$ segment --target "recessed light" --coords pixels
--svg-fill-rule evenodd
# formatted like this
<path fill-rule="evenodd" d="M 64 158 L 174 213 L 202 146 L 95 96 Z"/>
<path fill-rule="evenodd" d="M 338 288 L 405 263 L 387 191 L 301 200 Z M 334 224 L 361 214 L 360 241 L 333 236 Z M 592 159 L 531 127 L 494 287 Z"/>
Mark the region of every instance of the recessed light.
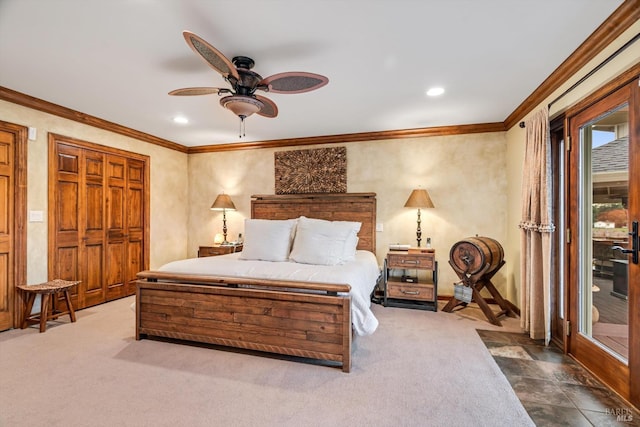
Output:
<path fill-rule="evenodd" d="M 445 92 L 444 88 L 438 87 L 434 87 L 427 90 L 426 94 L 429 96 L 437 96 L 441 95 Z"/>
<path fill-rule="evenodd" d="M 180 124 L 188 124 L 189 120 L 186 117 L 182 116 L 177 116 L 173 118 L 173 120 L 174 122 Z"/>

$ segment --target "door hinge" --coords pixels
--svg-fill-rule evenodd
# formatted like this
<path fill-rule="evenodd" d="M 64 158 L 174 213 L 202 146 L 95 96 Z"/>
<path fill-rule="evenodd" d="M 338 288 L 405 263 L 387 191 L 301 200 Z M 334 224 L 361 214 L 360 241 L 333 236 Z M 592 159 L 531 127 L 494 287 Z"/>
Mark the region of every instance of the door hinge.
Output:
<path fill-rule="evenodd" d="M 568 227 L 566 230 L 566 243 L 569 244 L 571 243 L 571 231 Z"/>
<path fill-rule="evenodd" d="M 571 136 L 569 135 L 567 135 L 565 146 L 566 146 L 566 151 L 569 152 L 571 151 Z"/>
<path fill-rule="evenodd" d="M 565 327 L 566 332 L 566 336 L 570 336 L 571 334 L 571 323 L 570 321 L 566 321 L 566 329 Z"/>

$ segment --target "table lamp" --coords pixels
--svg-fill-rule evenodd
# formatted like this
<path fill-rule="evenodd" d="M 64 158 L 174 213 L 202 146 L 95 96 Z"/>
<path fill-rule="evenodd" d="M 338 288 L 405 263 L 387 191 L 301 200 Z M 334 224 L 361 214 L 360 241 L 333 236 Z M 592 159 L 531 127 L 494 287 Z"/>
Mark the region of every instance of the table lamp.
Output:
<path fill-rule="evenodd" d="M 417 208 L 417 229 L 416 233 L 417 239 L 417 246 L 420 247 L 421 245 L 421 216 L 420 208 L 435 208 L 427 190 L 423 189 L 414 189 L 411 193 L 409 197 L 404 206 L 411 208 Z"/>
<path fill-rule="evenodd" d="M 236 210 L 235 206 L 229 195 L 222 193 L 217 196 L 215 200 L 210 209 L 213 210 L 221 210 L 223 213 L 223 238 L 222 245 L 230 244 L 227 240 L 226 212 L 226 210 Z"/>

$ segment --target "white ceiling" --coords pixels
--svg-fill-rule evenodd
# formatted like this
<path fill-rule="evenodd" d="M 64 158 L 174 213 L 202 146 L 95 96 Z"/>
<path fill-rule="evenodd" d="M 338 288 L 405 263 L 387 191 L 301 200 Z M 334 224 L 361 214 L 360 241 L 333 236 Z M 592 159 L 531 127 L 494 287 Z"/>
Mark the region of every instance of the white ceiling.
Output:
<path fill-rule="evenodd" d="M 191 0 L 0 0 L 0 86 L 187 146 L 193 146 L 466 124 L 502 122 L 619 6 L 623 0 Z M 225 81 L 187 46 L 181 31 L 192 30 L 230 58 L 239 54 L 255 59 L 254 70 L 264 77 L 284 71 L 308 71 L 328 76 L 329 85 L 304 94 L 264 94 L 278 105 L 279 115 L 275 120 L 255 115 L 246 120 L 246 138 L 238 139 L 239 119 L 219 105 L 219 96 L 173 97 L 166 94 L 173 89 L 192 86 L 228 87 Z M 444 86 L 446 93 L 436 99 L 425 96 L 426 88 Z M 181 126 L 171 121 L 176 114 L 188 117 L 191 123 Z"/>

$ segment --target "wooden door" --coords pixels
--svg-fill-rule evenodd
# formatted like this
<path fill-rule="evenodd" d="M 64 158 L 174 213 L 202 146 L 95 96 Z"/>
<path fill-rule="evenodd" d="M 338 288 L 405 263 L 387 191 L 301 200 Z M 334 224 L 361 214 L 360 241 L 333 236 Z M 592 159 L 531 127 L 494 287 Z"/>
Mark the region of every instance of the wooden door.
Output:
<path fill-rule="evenodd" d="M 110 155 L 107 161 L 107 266 L 107 301 L 136 293 L 134 282 L 137 273 L 142 269 L 144 257 L 143 255 L 144 245 L 143 241 L 144 231 L 144 163 L 133 159 L 128 159 L 120 156 Z"/>
<path fill-rule="evenodd" d="M 73 303 L 77 309 L 105 302 L 104 279 L 104 193 L 103 189 L 104 171 L 104 155 L 65 144 L 56 144 L 55 178 L 50 189 L 50 202 L 54 210 L 50 220 L 50 225 L 54 234 L 53 261 L 50 266 L 51 278 L 60 278 L 66 280 L 81 280 L 80 286 L 74 288 L 72 296 Z"/>
<path fill-rule="evenodd" d="M 125 276 L 126 266 L 127 235 L 126 214 L 127 199 L 126 194 L 126 158 L 110 155 L 107 160 L 107 234 L 107 300 L 112 300 L 126 296 L 126 280 Z"/>
<path fill-rule="evenodd" d="M 80 196 L 81 237 L 79 242 L 81 258 L 80 268 L 82 284 L 78 288 L 82 290 L 83 307 L 99 304 L 105 301 L 106 290 L 104 284 L 105 265 L 104 261 L 105 247 L 104 237 L 105 229 L 105 198 L 104 189 L 105 167 L 105 154 L 89 150 L 81 150 L 84 168 L 82 172 L 83 183 L 81 187 Z"/>
<path fill-rule="evenodd" d="M 128 159 L 127 166 L 127 205 L 126 220 L 128 240 L 127 245 L 126 260 L 127 270 L 125 271 L 126 277 L 126 294 L 131 295 L 135 294 L 136 290 L 135 282 L 137 273 L 145 269 L 145 226 L 148 222 L 145 218 L 145 212 L 147 212 L 145 198 L 145 164 L 139 160 Z"/>
<path fill-rule="evenodd" d="M 0 330 L 5 330 L 13 327 L 13 313 L 15 288 L 14 283 L 14 235 L 15 231 L 14 222 L 14 168 L 15 134 L 0 130 Z"/>
<path fill-rule="evenodd" d="M 148 268 L 148 190 L 146 186 L 148 179 L 148 158 L 105 147 L 52 135 L 50 142 L 54 160 L 50 166 L 50 171 L 55 168 L 55 173 L 50 179 L 50 229 L 54 230 L 50 240 L 50 251 L 53 255 L 50 267 L 50 278 L 59 278 L 82 281 L 72 299 L 77 308 L 83 308 L 130 295 L 135 294 L 135 277 L 138 272 Z"/>
<path fill-rule="evenodd" d="M 0 121 L 0 331 L 8 329 L 21 324 L 23 300 L 22 294 L 16 292 L 16 286 L 26 284 L 26 193 L 27 131 L 26 127 Z"/>
<path fill-rule="evenodd" d="M 637 227 L 640 220 L 640 89 L 636 80 L 625 85 L 570 117 L 569 128 L 572 145 L 568 178 L 569 205 L 567 222 L 572 235 L 568 253 L 568 282 L 570 333 L 568 349 L 571 354 L 626 399 L 640 407 L 640 327 L 640 262 L 638 255 L 640 244 Z M 616 287 L 624 283 L 624 292 Z"/>

